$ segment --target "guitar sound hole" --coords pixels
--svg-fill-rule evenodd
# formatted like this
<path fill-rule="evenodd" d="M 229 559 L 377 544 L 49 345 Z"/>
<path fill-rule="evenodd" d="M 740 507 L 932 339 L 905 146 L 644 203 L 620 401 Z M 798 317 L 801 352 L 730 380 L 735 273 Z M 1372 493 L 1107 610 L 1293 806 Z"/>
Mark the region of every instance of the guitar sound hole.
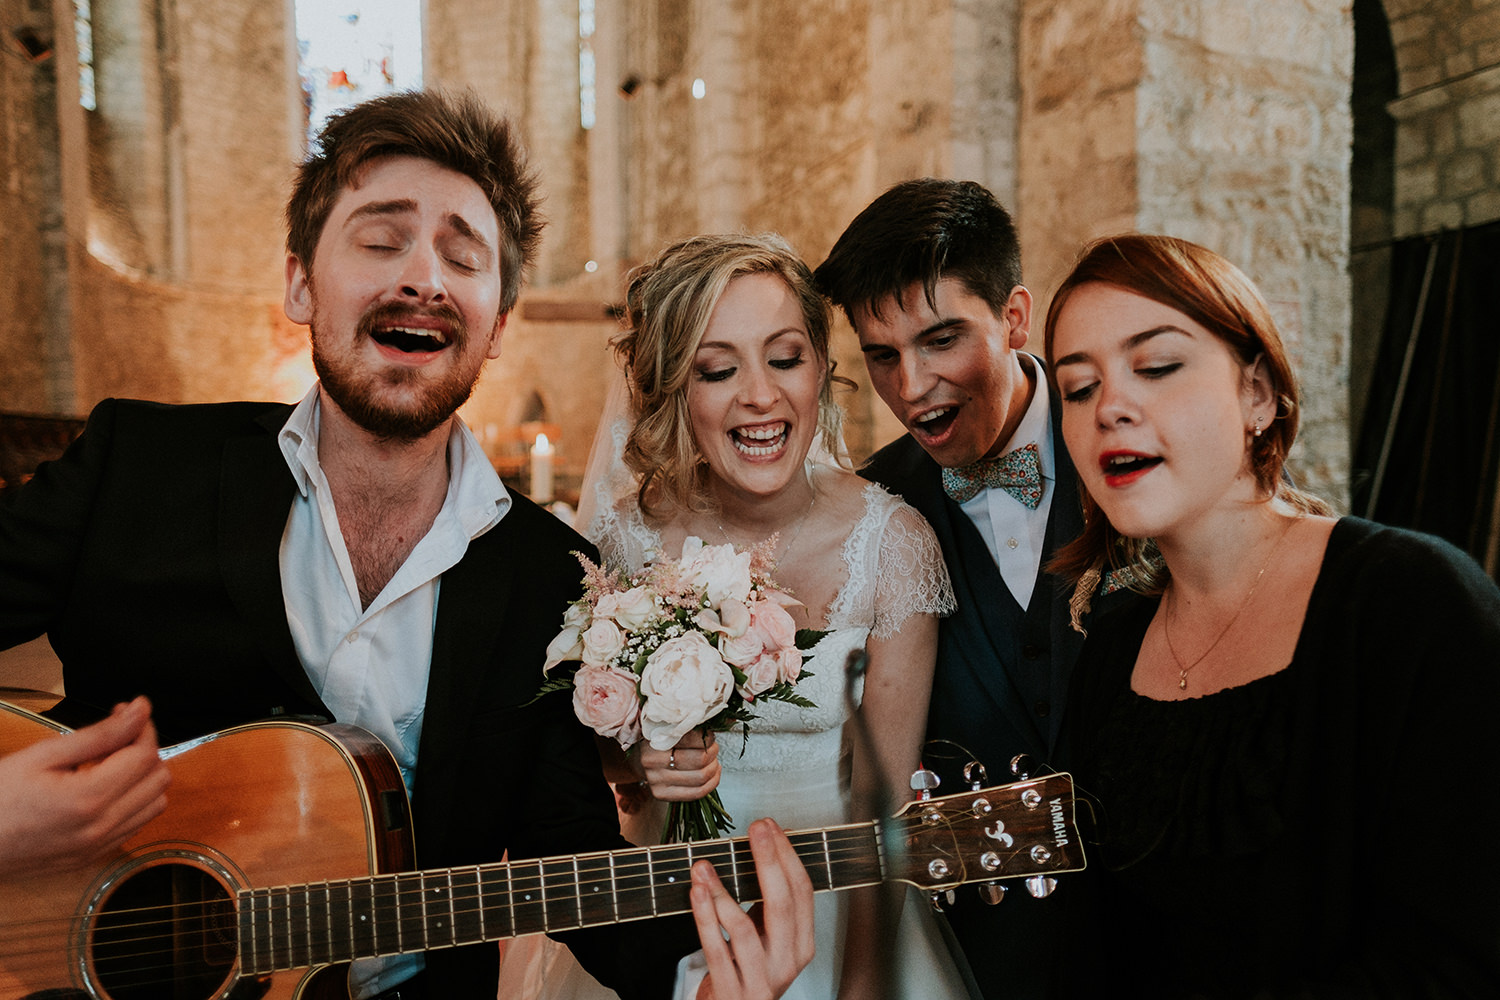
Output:
<path fill-rule="evenodd" d="M 161 864 L 141 870 L 118 886 L 101 907 L 94 923 L 91 954 L 97 983 L 111 1000 L 207 1000 L 218 995 L 232 970 L 236 956 L 235 909 L 226 887 L 205 871 L 185 864 Z"/>

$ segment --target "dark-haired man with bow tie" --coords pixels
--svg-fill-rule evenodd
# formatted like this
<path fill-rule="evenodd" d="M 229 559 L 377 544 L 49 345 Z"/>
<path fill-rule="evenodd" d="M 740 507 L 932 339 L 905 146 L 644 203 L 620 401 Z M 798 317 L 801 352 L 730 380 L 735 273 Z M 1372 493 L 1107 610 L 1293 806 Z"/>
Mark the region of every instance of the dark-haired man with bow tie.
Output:
<path fill-rule="evenodd" d="M 987 768 L 991 784 L 1006 781 L 1011 758 L 1024 752 L 1044 766 L 1067 766 L 1059 740 L 1069 677 L 1083 637 L 1070 627 L 1068 592 L 1042 569 L 1054 550 L 1082 531 L 1074 473 L 1061 442 L 1058 400 L 1050 396 L 1041 360 L 1024 352 L 1032 317 L 1032 295 L 1021 283 L 1019 246 L 1012 220 L 990 192 L 977 183 L 922 178 L 898 184 L 876 199 L 848 227 L 814 276 L 822 291 L 843 310 L 857 333 L 873 387 L 910 433 L 873 455 L 862 474 L 901 495 L 930 521 L 941 543 L 960 608 L 943 622 L 926 735 L 960 745 L 930 745 L 924 763 L 943 778 L 938 794 L 963 789 L 962 766 L 973 757 Z M 997 905 L 986 905 L 969 889 L 944 909 L 983 994 L 1008 1000 L 1059 996 L 1079 988 L 1065 981 L 1063 922 L 1080 901 L 1065 880 L 1054 898 L 1034 900 L 1015 890 Z"/>

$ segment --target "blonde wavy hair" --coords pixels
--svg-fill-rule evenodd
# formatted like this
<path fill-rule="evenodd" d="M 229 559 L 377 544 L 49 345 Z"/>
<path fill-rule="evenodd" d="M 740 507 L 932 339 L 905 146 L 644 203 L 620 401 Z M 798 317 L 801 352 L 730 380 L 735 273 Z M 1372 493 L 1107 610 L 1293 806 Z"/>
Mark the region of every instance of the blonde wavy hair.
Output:
<path fill-rule="evenodd" d="M 687 399 L 696 354 L 716 304 L 732 280 L 743 275 L 767 273 L 782 278 L 800 306 L 815 355 L 826 371 L 819 394 L 819 431 L 829 453 L 839 455 L 841 414 L 832 397 L 832 383 L 853 384 L 834 374 L 829 354 L 830 306 L 814 286 L 809 268 L 781 236 L 770 234 L 701 235 L 669 244 L 655 259 L 633 270 L 628 278 L 626 305 L 627 330 L 611 342 L 626 372 L 634 421 L 625 444 L 623 459 L 639 481 L 638 498 L 642 511 L 657 515 L 665 502 L 684 510 L 703 510 L 712 507 L 706 487 L 706 462 L 693 437 Z"/>

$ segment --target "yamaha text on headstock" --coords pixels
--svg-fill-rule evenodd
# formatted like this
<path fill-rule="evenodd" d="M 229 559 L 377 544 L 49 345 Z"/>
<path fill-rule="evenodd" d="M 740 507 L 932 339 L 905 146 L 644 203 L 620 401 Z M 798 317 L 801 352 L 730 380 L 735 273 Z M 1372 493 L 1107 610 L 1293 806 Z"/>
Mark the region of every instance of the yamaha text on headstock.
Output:
<path fill-rule="evenodd" d="M 167 811 L 129 840 L 116 857 L 97 870 L 0 878 L 0 1000 L 22 1000 L 39 994 L 121 1000 L 344 997 L 342 964 L 356 958 L 414 952 L 687 912 L 691 864 L 707 858 L 742 903 L 760 898 L 753 860 L 744 838 L 413 872 L 406 801 L 396 766 L 379 740 L 353 727 L 271 722 L 233 729 L 163 751 L 174 776 Z M 1025 878 L 1036 884 L 1085 865 L 1075 825 L 1071 776 L 1061 774 L 911 803 L 892 819 L 788 834 L 819 892 L 902 880 L 936 896 L 965 883 Z M 54 735 L 59 726 L 0 701 L 0 756 Z"/>

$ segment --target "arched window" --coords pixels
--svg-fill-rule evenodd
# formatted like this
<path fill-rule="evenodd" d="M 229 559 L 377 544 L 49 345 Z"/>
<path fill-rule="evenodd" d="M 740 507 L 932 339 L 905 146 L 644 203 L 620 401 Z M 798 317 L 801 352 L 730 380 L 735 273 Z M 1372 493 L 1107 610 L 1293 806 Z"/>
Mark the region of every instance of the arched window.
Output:
<path fill-rule="evenodd" d="M 296 0 L 295 11 L 299 56 L 298 69 L 303 93 L 308 137 L 314 136 L 330 114 L 340 109 L 389 92 L 419 88 L 422 84 L 422 33 L 421 0 Z"/>

